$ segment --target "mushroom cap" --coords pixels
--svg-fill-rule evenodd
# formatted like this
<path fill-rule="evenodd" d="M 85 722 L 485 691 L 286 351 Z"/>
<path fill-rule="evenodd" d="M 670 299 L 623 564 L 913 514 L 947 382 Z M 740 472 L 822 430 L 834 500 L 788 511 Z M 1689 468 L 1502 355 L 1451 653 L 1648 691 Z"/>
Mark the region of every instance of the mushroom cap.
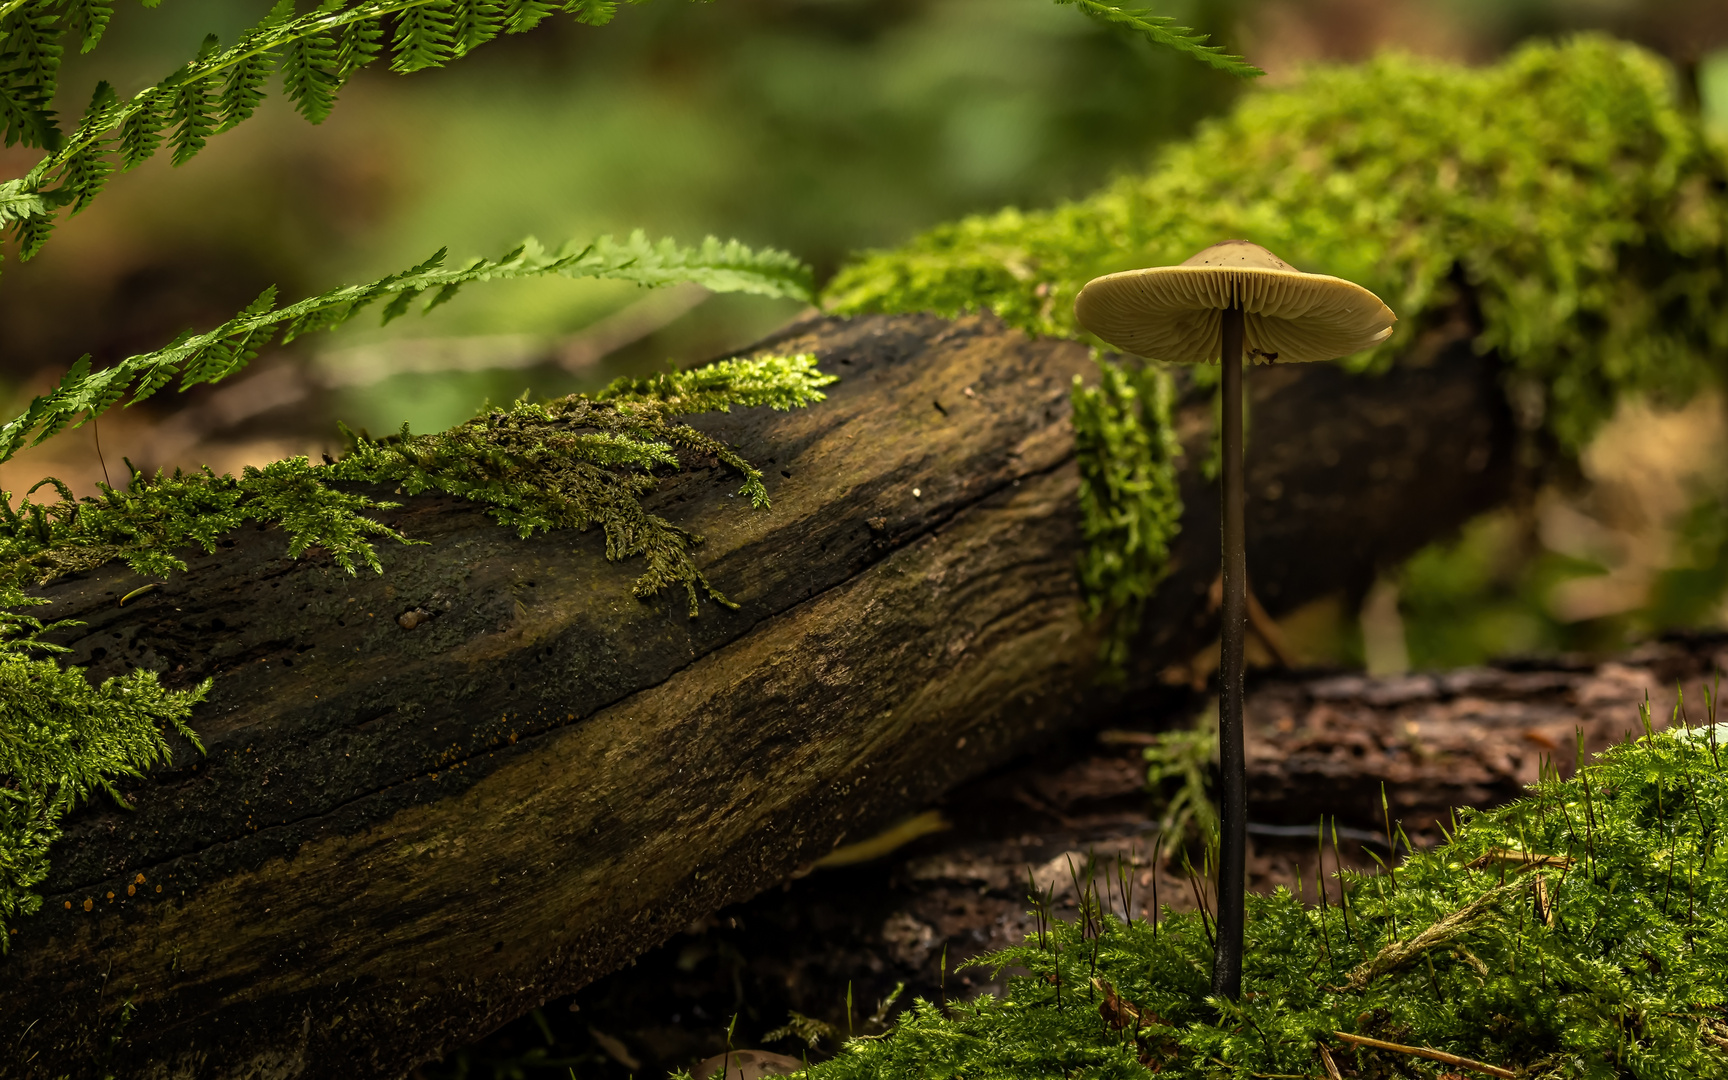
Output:
<path fill-rule="evenodd" d="M 1245 313 L 1245 352 L 1255 363 L 1325 361 L 1358 352 L 1389 338 L 1397 316 L 1370 290 L 1340 278 L 1298 271 L 1262 247 L 1244 240 L 1230 240 L 1207 248 L 1177 266 L 1148 268 L 1109 274 L 1090 281 L 1076 298 L 1074 312 L 1082 326 L 1107 342 L 1135 355 L 1178 363 L 1217 363 L 1220 353 L 1221 312 L 1238 302 Z"/>
<path fill-rule="evenodd" d="M 784 1055 L 756 1050 L 735 1050 L 704 1060 L 691 1070 L 692 1080 L 759 1080 L 763 1077 L 786 1075 L 802 1070 L 805 1066 L 800 1060 Z M 726 1069 L 723 1078 L 720 1071 Z"/>

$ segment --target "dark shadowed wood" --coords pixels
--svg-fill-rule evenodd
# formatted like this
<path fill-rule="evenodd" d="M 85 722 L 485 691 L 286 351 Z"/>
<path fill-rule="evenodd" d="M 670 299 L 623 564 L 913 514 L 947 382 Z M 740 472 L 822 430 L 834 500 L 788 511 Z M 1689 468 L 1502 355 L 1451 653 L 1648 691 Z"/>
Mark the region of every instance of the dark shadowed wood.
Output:
<path fill-rule="evenodd" d="M 784 415 L 756 409 L 697 421 L 767 467 L 775 508 L 755 513 L 732 497 L 739 480 L 705 461 L 666 484 L 653 509 L 707 536 L 698 561 L 740 607 L 685 618 L 682 596 L 641 604 L 627 592 L 637 568 L 605 563 L 598 535 L 558 534 L 519 540 L 472 506 L 436 497 L 410 498 L 389 520 L 427 545 L 384 549 L 385 574 L 350 577 L 317 558 L 290 561 L 275 530 L 242 530 L 156 591 L 117 607 L 141 579 L 116 566 L 49 588 L 49 615 L 86 621 L 65 640 L 99 676 L 148 665 L 177 686 L 214 674 L 215 690 L 193 719 L 207 746 L 130 787 L 134 813 L 93 806 L 73 818 L 55 856 L 44 915 L 23 921 L 0 968 L 0 1077 L 389 1077 L 617 967 L 700 915 L 778 883 L 840 843 L 1035 745 L 1059 728 L 1119 713 L 1122 694 L 1095 685 L 1098 630 L 1084 622 L 1073 569 L 1078 540 L 1068 390 L 1092 369 L 1082 346 L 1027 339 L 991 320 L 908 317 L 815 321 L 789 330 L 771 349 L 815 352 L 841 380 L 824 405 Z M 1257 591 L 1275 613 L 1336 590 L 1360 594 L 1378 568 L 1508 495 L 1518 441 L 1489 360 L 1457 346 L 1422 366 L 1356 379 L 1326 365 L 1256 370 L 1249 375 L 1249 561 Z M 1149 620 L 1131 688 L 1215 635 L 1206 593 L 1217 571 L 1217 502 L 1199 469 L 1209 438 L 1209 398 L 1184 399 L 1186 526 Z M 434 618 L 408 631 L 396 619 L 418 608 Z"/>

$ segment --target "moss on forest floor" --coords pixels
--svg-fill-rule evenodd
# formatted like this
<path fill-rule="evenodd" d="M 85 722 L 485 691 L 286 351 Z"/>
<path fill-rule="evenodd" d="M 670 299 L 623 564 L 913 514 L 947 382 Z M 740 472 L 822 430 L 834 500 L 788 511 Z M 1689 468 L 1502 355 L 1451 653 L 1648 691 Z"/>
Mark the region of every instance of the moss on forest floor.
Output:
<path fill-rule="evenodd" d="M 1344 871 L 1332 887 L 1339 901 L 1306 907 L 1285 888 L 1250 898 L 1244 994 L 1240 1003 L 1208 998 L 1211 929 L 1205 910 L 1124 921 L 1114 912 L 1133 909 L 1130 888 L 1086 891 L 1073 922 L 1042 915 L 1040 933 L 975 963 L 998 974 L 1012 968 L 1006 995 L 939 1007 L 922 1000 L 881 1038 L 852 1040 L 836 1057 L 809 1069 L 814 1080 L 891 1076 L 1138 1077 L 1150 1070 L 1176 1077 L 1326 1077 L 1328 1059 L 1345 1075 L 1362 1077 L 1484 1075 L 1483 1064 L 1520 1077 L 1728 1077 L 1728 922 L 1721 910 L 1728 870 L 1721 825 L 1728 806 L 1728 724 L 1650 731 L 1644 737 L 1611 748 L 1573 778 L 1546 772 L 1527 797 L 1490 811 L 1460 811 L 1447 843 L 1370 874 Z M 1411 1050 L 1437 1051 L 1475 1064 L 1444 1063 Z M 1374 1048 L 1364 1038 L 1405 1049 Z"/>

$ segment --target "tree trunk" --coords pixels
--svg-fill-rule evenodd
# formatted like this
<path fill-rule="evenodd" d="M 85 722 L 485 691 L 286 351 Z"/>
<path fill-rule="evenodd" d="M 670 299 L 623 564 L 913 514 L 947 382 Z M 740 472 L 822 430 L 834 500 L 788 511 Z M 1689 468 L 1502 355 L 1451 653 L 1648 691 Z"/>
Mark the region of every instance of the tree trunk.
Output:
<path fill-rule="evenodd" d="M 1184 527 L 1123 690 L 1096 684 L 1099 630 L 1085 620 L 1073 570 L 1079 539 L 1068 389 L 1092 371 L 1084 346 L 1009 332 L 993 319 L 913 316 L 809 321 L 762 346 L 815 353 L 840 380 L 825 404 L 786 414 L 754 409 L 695 420 L 768 471 L 774 509 L 755 513 L 732 497 L 738 478 L 704 462 L 667 482 L 650 508 L 708 538 L 696 553 L 709 579 L 741 605 L 686 618 L 682 596 L 638 603 L 628 591 L 638 567 L 605 562 L 600 536 L 559 533 L 519 540 L 473 505 L 442 497 L 408 498 L 387 520 L 427 546 L 382 548 L 385 574 L 350 577 L 320 558 L 288 559 L 276 530 L 241 530 L 154 591 L 117 606 L 142 581 L 119 565 L 50 587 L 44 616 L 85 620 L 63 639 L 97 677 L 148 666 L 177 686 L 214 674 L 216 688 L 192 719 L 206 746 L 126 789 L 135 812 L 98 804 L 74 815 L 56 851 L 43 914 L 20 922 L 0 969 L 0 1015 L 11 1019 L 0 1077 L 389 1077 L 607 972 L 704 914 L 777 884 L 832 849 L 1074 724 L 1145 710 L 1156 673 L 1216 635 L 1207 597 L 1218 568 L 1217 499 L 1200 471 L 1210 443 L 1210 394 L 1188 391 L 1182 401 Z M 1329 364 L 1264 368 L 1249 373 L 1249 561 L 1257 595 L 1276 613 L 1337 590 L 1360 597 L 1377 570 L 1508 496 L 1518 481 L 1520 442 L 1489 359 L 1457 344 L 1379 378 L 1352 378 Z M 408 630 L 397 617 L 416 608 L 434 617 Z"/>

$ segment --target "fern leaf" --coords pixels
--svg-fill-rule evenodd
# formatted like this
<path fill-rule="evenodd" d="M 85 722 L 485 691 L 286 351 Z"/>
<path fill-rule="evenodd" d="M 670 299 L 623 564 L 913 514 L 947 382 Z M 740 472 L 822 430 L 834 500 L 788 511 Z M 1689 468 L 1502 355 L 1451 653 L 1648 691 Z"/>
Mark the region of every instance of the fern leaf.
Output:
<path fill-rule="evenodd" d="M 395 293 L 382 312 L 381 321 L 385 325 L 406 314 L 414 299 L 419 295 L 422 290 L 415 288 L 409 288 Z"/>
<path fill-rule="evenodd" d="M 621 242 L 607 236 L 598 239 L 559 271 L 567 276 L 601 276 L 629 280 L 649 287 L 689 280 L 717 292 L 741 292 L 803 299 L 813 294 L 813 279 L 808 268 L 792 255 L 770 249 L 754 250 L 735 240 L 723 242 L 710 235 L 696 248 L 679 248 L 671 239 L 651 243 L 640 229 Z"/>
<path fill-rule="evenodd" d="M 284 91 L 295 104 L 296 110 L 311 123 L 318 124 L 327 118 L 334 104 L 340 81 L 336 68 L 337 46 L 333 36 L 326 30 L 295 38 L 284 47 L 281 68 Z"/>
<path fill-rule="evenodd" d="M 527 32 L 558 10 L 558 0 L 503 0 L 500 11 L 505 32 L 513 34 Z"/>
<path fill-rule="evenodd" d="M 568 0 L 562 9 L 566 12 L 575 15 L 577 21 L 588 25 L 599 26 L 609 23 L 615 15 L 618 5 L 616 0 Z"/>
<path fill-rule="evenodd" d="M 67 10 L 64 16 L 66 31 L 80 40 L 80 53 L 87 53 L 96 47 L 105 32 L 112 15 L 113 7 L 111 0 L 67 0 Z"/>
<path fill-rule="evenodd" d="M 455 298 L 464 283 L 456 282 L 442 286 L 432 299 L 425 306 L 422 313 L 428 313 Z"/>
<path fill-rule="evenodd" d="M 115 113 L 119 107 L 118 98 L 111 84 L 104 80 L 98 82 L 93 90 L 91 99 L 79 124 L 80 130 L 88 129 L 105 131 L 112 127 Z"/>
<path fill-rule="evenodd" d="M 47 207 L 41 195 L 29 189 L 22 178 L 0 184 L 0 227 L 10 225 L 47 212 Z"/>
<path fill-rule="evenodd" d="M 112 166 L 102 148 L 96 147 L 85 150 L 67 161 L 57 193 L 67 196 L 73 214 L 81 212 L 102 189 L 112 171 Z"/>
<path fill-rule="evenodd" d="M 59 142 L 59 133 L 51 108 L 57 85 L 63 28 L 55 8 L 59 0 L 26 0 L 0 17 L 0 92 L 6 100 L 0 103 L 0 113 L 6 120 L 6 146 L 20 141 L 27 146 L 55 149 Z"/>
<path fill-rule="evenodd" d="M 548 256 L 536 243 L 525 243 L 497 260 L 479 260 L 457 269 L 446 268 L 444 251 L 405 271 L 364 284 L 340 288 L 276 309 L 273 288 L 224 323 L 202 334 L 184 333 L 160 350 L 131 357 L 92 375 L 87 356 L 76 363 L 55 389 L 32 400 L 24 413 L 0 427 L 0 463 L 12 456 L 34 432 L 39 443 L 77 418 L 92 419 L 130 395 L 134 403 L 164 387 L 179 372 L 184 386 L 216 381 L 244 365 L 279 333 L 284 344 L 297 336 L 343 324 L 379 299 L 390 298 L 384 312 L 386 321 L 406 312 L 416 298 L 432 290 L 431 308 L 469 282 L 552 276 L 607 278 L 654 285 L 693 280 L 717 291 L 739 291 L 808 301 L 812 294 L 812 271 L 784 252 L 709 239 L 689 249 L 669 241 L 651 242 L 640 231 L 621 243 L 606 237 L 582 247 L 565 246 L 571 254 Z M 8 195 L 8 187 L 0 187 L 0 206 L 22 207 L 24 225 L 36 220 L 22 195 Z"/>
<path fill-rule="evenodd" d="M 393 51 L 392 70 L 404 73 L 440 66 L 452 56 L 453 29 L 448 0 L 432 0 L 431 3 L 401 11 L 396 18 L 395 34 L 392 43 Z"/>
<path fill-rule="evenodd" d="M 216 131 L 223 132 L 228 131 L 252 115 L 265 96 L 264 85 L 275 66 L 273 58 L 267 51 L 242 57 L 232 66 L 215 105 L 222 119 Z"/>
<path fill-rule="evenodd" d="M 193 78 L 183 78 L 174 86 L 167 112 L 168 124 L 175 127 L 168 140 L 173 149 L 172 165 L 182 165 L 204 147 L 207 139 L 216 129 L 218 122 L 216 114 L 219 104 L 207 81 Z M 205 40 L 200 59 L 204 59 L 218 47 L 215 35 L 210 35 Z"/>
<path fill-rule="evenodd" d="M 166 94 L 161 87 L 149 87 L 136 96 L 130 104 L 131 110 L 121 125 L 119 148 L 122 170 L 130 170 L 152 156 L 162 141 L 161 131 Z"/>
<path fill-rule="evenodd" d="M 1266 74 L 1262 70 L 1250 64 L 1242 57 L 1230 54 L 1220 47 L 1206 44 L 1209 36 L 1175 24 L 1171 17 L 1154 15 L 1145 9 L 1133 8 L 1108 0 L 1054 0 L 1058 4 L 1076 6 L 1088 15 L 1102 22 L 1135 32 L 1154 44 L 1181 53 L 1221 71 L 1244 78 L 1253 78 Z"/>
<path fill-rule="evenodd" d="M 342 32 L 336 58 L 336 66 L 339 78 L 345 82 L 354 72 L 375 60 L 380 53 L 384 34 L 383 24 L 381 18 L 369 18 L 350 23 Z"/>
<path fill-rule="evenodd" d="M 38 214 L 24 218 L 16 227 L 20 258 L 27 261 L 38 253 L 52 231 L 55 219 L 49 214 Z"/>
<path fill-rule="evenodd" d="M 452 0 L 452 56 L 461 57 L 500 34 L 502 24 L 497 0 Z"/>
<path fill-rule="evenodd" d="M 57 131 L 52 114 L 40 106 L 32 95 L 0 84 L 0 124 L 4 130 L 4 144 L 9 147 L 17 143 L 30 147 L 46 147 L 55 142 Z"/>

